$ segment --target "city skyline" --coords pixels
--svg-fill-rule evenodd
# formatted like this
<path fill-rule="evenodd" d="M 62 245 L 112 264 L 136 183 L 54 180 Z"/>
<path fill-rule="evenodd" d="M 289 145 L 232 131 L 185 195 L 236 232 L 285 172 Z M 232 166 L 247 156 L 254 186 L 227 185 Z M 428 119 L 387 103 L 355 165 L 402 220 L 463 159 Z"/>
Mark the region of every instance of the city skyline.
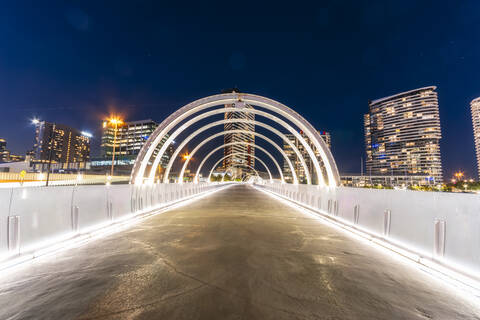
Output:
<path fill-rule="evenodd" d="M 104 133 L 102 133 L 103 128 L 99 127 L 97 122 L 97 126 L 93 126 L 93 132 L 96 132 L 96 136 L 95 139 L 91 136 L 91 140 L 99 140 L 95 143 L 92 143 L 92 151 L 91 157 L 106 157 L 102 154 L 103 152 L 102 141 Z M 365 152 L 365 149 L 367 145 L 365 140 L 364 145 L 364 153 L 360 155 L 363 160 L 364 168 L 364 174 L 368 174 L 368 152 Z M 477 178 L 480 174 L 477 176 L 477 171 L 479 167 L 478 162 L 478 155 L 474 160 L 472 172 L 467 172 L 467 176 Z M 473 104 L 480 98 L 476 98 L 471 101 L 470 106 L 470 111 L 471 121 L 474 119 L 474 115 L 478 117 L 478 110 L 475 114 L 473 111 Z M 25 157 L 31 149 L 31 147 L 26 147 L 26 151 L 22 153 L 23 152 L 16 152 L 20 155 L 15 157 Z M 382 100 L 397 96 L 404 93 L 393 93 L 392 95 L 384 98 L 380 98 L 373 100 L 374 101 Z M 465 169 L 463 168 L 450 168 L 446 170 L 452 175 L 460 169 Z M 131 120 L 128 122 L 154 121 L 149 119 L 150 120 Z M 474 140 L 475 132 L 474 126 L 472 126 L 472 140 Z M 10 150 L 17 150 L 20 148 L 13 148 L 9 147 L 8 151 L 12 154 L 15 153 Z M 443 164 L 444 157 L 448 157 L 441 152 L 440 153 L 441 159 Z M 419 89 L 413 89 L 405 92 L 417 91 L 423 89 L 421 88 Z M 437 109 L 438 107 L 438 103 L 437 92 L 435 92 L 437 101 Z M 450 175 L 444 177 L 448 182 Z M 353 173 L 351 172 L 342 172 L 342 174 L 348 174 Z M 33 117 L 31 120 L 35 122 L 37 118 Z M 85 132 L 89 135 L 91 133 L 82 130 L 82 133 Z M 365 123 L 365 119 L 362 119 L 362 122 Z M 432 86 L 436 91 L 436 86 Z M 369 100 L 369 104 L 371 104 L 372 100 Z M 105 121 L 105 119 L 102 120 L 101 123 Z M 34 133 L 35 131 L 35 127 L 33 127 Z M 354 172 L 356 174 L 361 172 Z M 430 88 L 429 86 L 424 88 Z M 32 122 L 28 123 L 32 125 Z M 225 130 L 229 130 L 226 127 Z M 476 150 L 474 146 L 474 151 Z M 475 124 L 475 121 L 472 122 Z M 85 127 L 89 127 L 88 125 Z M 77 128 L 74 129 L 78 130 Z M 341 167 L 341 161 L 340 164 Z"/>
<path fill-rule="evenodd" d="M 88 2 L 73 7 L 62 4 L 53 8 L 37 4 L 27 8 L 17 4 L 4 5 L 0 35 L 6 44 L 0 54 L 1 82 L 0 99 L 0 136 L 8 141 L 9 150 L 15 154 L 24 154 L 32 140 L 29 119 L 37 117 L 92 132 L 95 138 L 100 138 L 100 130 L 94 127 L 95 123 L 111 112 L 124 112 L 130 120 L 150 118 L 159 122 L 174 110 L 191 101 L 236 85 L 244 91 L 271 97 L 294 107 L 318 128 L 326 128 L 336 139 L 332 150 L 342 172 L 358 174 L 360 159 L 364 154 L 362 115 L 370 100 L 429 85 L 437 86 L 443 135 L 441 146 L 445 178 L 461 168 L 473 177 L 477 173 L 469 103 L 480 94 L 480 89 L 472 79 L 480 65 L 477 58 L 480 48 L 471 45 L 479 35 L 477 28 L 471 28 L 474 21 L 472 13 L 480 9 L 477 3 L 431 5 L 427 3 L 405 2 L 398 4 L 375 2 L 365 4 L 352 2 L 347 13 L 339 3 L 305 8 L 271 8 L 262 3 L 253 17 L 263 17 L 245 26 L 227 23 L 230 14 L 222 15 L 222 7 L 209 12 L 201 7 L 186 11 L 174 5 L 166 8 L 154 3 L 135 8 L 121 2 L 113 8 Z M 175 28 L 167 27 L 173 12 L 188 22 Z M 243 49 L 234 39 L 248 39 L 256 50 Z M 272 32 L 279 23 L 277 17 L 290 17 L 281 31 Z M 190 52 L 194 46 L 205 48 L 192 58 Z M 225 27 L 220 31 L 212 21 L 215 16 Z M 134 16 L 126 31 L 122 22 L 128 20 L 133 11 Z M 399 49 L 409 42 L 409 54 Z M 378 23 L 389 20 L 388 24 L 378 29 Z M 431 26 L 439 26 L 439 30 L 432 34 Z"/>

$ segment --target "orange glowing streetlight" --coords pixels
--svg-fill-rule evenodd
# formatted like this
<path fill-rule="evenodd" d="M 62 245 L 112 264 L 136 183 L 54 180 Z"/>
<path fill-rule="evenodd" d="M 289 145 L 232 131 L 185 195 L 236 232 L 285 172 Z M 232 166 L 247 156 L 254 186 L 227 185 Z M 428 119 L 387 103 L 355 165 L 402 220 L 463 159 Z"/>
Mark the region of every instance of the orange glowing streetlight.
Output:
<path fill-rule="evenodd" d="M 123 120 L 117 117 L 112 117 L 103 122 L 103 127 L 105 128 L 109 125 L 113 126 L 114 130 L 114 135 L 113 146 L 112 155 L 111 172 L 110 176 L 113 176 L 114 170 L 115 151 L 116 145 L 116 140 L 118 128 L 118 126 L 124 124 Z"/>
<path fill-rule="evenodd" d="M 460 181 L 462 177 L 463 179 L 464 175 L 464 172 L 459 171 L 454 174 L 454 175 L 457 179 L 458 180 Z"/>
<path fill-rule="evenodd" d="M 186 160 L 184 161 L 191 159 L 192 156 L 189 154 L 187 153 L 182 155 L 183 160 Z"/>

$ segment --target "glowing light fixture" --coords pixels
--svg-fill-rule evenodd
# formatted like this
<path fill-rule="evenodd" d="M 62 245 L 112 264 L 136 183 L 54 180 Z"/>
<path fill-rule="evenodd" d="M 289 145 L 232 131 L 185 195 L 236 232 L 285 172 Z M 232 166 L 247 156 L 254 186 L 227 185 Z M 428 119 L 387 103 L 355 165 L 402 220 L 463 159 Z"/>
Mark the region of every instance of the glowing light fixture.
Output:
<path fill-rule="evenodd" d="M 85 131 L 82 131 L 81 134 L 82 135 L 89 138 L 91 138 L 94 136 L 90 133 Z"/>

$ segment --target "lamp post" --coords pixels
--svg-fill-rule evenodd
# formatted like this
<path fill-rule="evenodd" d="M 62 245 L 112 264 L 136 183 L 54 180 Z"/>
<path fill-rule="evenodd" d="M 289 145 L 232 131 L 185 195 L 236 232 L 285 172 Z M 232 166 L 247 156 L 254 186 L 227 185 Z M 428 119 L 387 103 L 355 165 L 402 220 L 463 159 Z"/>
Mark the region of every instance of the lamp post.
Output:
<path fill-rule="evenodd" d="M 49 160 L 48 158 L 47 174 L 46 185 L 47 187 L 49 184 L 49 179 L 51 167 L 52 157 L 52 153 L 54 145 L 54 137 L 56 128 L 56 124 L 54 123 L 53 122 L 50 137 Z"/>
<path fill-rule="evenodd" d="M 113 177 L 114 169 L 115 154 L 116 144 L 116 140 L 118 128 L 118 124 L 119 125 L 123 124 L 123 121 L 121 119 L 117 118 L 112 118 L 108 120 L 108 124 L 112 125 L 114 129 L 114 136 L 112 152 L 112 153 L 111 174 L 109 175 Z"/>

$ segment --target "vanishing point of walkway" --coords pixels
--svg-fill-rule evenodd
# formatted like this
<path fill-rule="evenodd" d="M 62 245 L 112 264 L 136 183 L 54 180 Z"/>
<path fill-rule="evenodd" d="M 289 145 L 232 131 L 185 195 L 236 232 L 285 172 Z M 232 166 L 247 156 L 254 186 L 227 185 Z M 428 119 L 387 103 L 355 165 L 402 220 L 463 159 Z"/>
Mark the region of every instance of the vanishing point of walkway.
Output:
<path fill-rule="evenodd" d="M 0 277 L 0 319 L 350 319 L 480 319 L 479 309 L 457 296 L 446 286 L 387 254 L 354 239 L 248 186 L 234 186 L 197 201 L 146 220 L 124 231 L 53 256 L 42 258 Z"/>

